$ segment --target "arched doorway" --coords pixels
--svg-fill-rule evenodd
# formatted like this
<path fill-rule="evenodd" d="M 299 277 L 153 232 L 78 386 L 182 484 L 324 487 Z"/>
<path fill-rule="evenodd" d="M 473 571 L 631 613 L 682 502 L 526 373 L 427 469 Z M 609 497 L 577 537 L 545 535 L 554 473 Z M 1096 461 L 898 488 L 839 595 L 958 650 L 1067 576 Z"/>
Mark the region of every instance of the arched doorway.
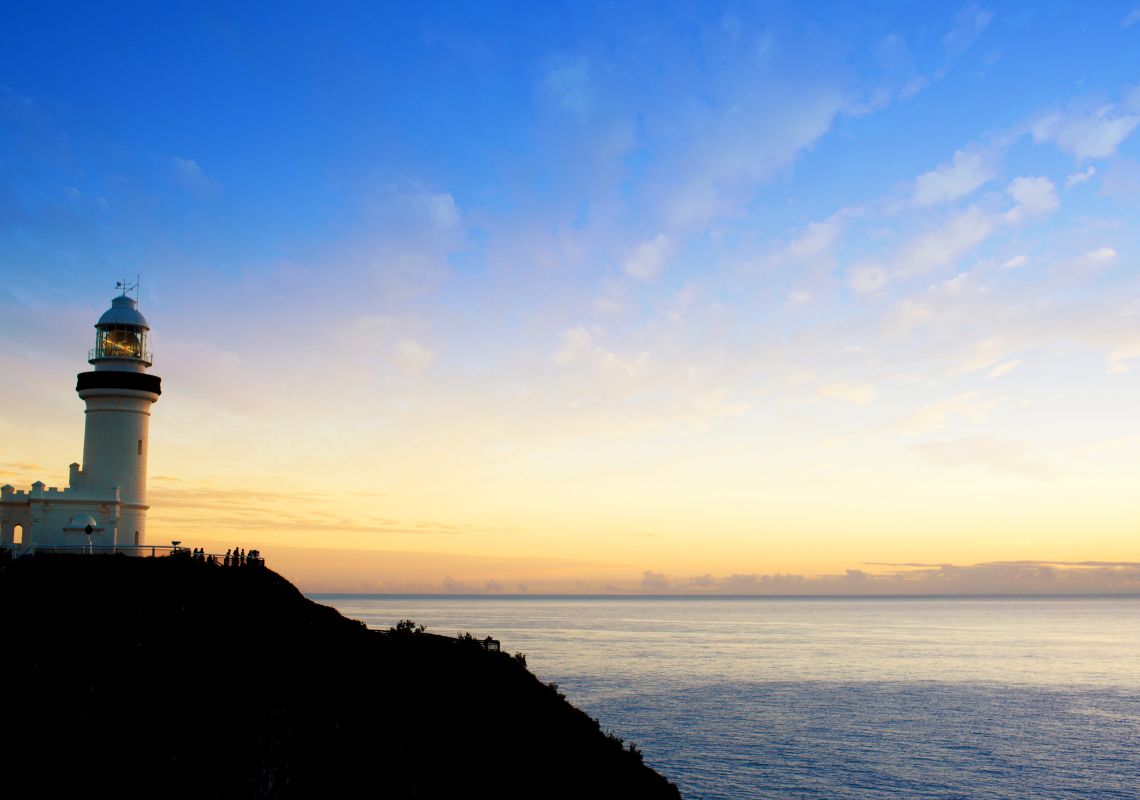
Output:
<path fill-rule="evenodd" d="M 13 529 L 13 540 L 12 538 L 13 545 L 23 545 L 23 526 L 20 524 L 16 524 Z"/>

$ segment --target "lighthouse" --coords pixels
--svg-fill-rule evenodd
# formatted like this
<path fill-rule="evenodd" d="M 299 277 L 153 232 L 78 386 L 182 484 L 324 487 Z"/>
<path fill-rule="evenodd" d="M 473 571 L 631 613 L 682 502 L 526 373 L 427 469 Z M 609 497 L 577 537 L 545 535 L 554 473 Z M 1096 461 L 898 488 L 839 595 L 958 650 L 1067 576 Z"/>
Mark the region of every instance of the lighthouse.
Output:
<path fill-rule="evenodd" d="M 115 544 L 142 544 L 145 538 L 147 459 L 151 408 L 161 393 L 161 378 L 145 371 L 154 363 L 147 347 L 149 326 L 138 309 L 136 300 L 127 294 L 128 287 L 122 284 L 124 290 L 96 323 L 96 340 L 88 360 L 95 370 L 79 373 L 76 391 L 86 406 L 82 470 L 77 473 L 80 483 L 92 490 L 107 492 L 118 491 L 119 503 Z"/>
<path fill-rule="evenodd" d="M 0 486 L 0 545 L 35 545 L 54 546 L 90 545 L 128 549 L 145 543 L 147 500 L 147 460 L 151 409 L 161 394 L 161 378 L 147 372 L 154 362 L 148 347 L 149 326 L 130 293 L 138 288 L 122 281 L 121 292 L 95 324 L 95 342 L 87 357 L 93 369 L 78 374 L 76 390 L 86 407 L 82 464 L 70 464 L 69 486 L 62 490 L 36 481 L 29 491 L 16 491 L 12 485 Z"/>

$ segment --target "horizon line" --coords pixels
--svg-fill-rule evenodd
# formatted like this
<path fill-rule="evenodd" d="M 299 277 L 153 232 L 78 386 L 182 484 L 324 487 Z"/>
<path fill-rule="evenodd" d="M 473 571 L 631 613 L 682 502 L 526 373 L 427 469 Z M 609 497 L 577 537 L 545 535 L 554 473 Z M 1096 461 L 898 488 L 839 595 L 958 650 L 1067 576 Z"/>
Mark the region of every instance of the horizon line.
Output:
<path fill-rule="evenodd" d="M 876 593 L 854 594 L 823 593 L 805 594 L 645 594 L 623 593 L 466 593 L 340 592 L 306 592 L 302 595 L 310 598 L 323 597 L 484 599 L 493 598 L 524 599 L 780 599 L 845 599 L 990 599 L 1123 598 L 1140 598 L 1140 592 L 1134 591 L 1115 593 L 1111 592 L 1007 593 L 945 593 L 937 594 L 923 593 L 905 594 Z"/>

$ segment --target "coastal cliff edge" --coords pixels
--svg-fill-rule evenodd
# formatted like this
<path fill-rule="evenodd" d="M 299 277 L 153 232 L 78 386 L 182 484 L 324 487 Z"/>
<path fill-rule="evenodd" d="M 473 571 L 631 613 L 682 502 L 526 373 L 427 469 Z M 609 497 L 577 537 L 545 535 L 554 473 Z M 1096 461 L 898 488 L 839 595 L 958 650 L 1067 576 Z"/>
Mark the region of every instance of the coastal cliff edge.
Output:
<path fill-rule="evenodd" d="M 224 568 L 185 558 L 51 555 L 23 558 L 0 565 L 0 671 L 5 689 L 0 744 L 7 765 L 0 786 L 34 785 L 34 796 L 91 795 L 214 798 L 616 798 L 680 799 L 675 786 L 641 762 L 641 756 L 528 672 L 522 659 L 484 650 L 475 642 L 415 632 L 379 632 L 305 598 L 291 583 L 265 567 Z"/>

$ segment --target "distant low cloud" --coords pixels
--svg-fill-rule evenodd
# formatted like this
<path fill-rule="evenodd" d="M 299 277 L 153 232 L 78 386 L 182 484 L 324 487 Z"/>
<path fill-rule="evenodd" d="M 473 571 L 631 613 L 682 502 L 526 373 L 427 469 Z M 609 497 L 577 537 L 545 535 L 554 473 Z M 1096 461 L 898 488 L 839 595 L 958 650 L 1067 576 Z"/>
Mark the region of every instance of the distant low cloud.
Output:
<path fill-rule="evenodd" d="M 488 579 L 478 583 L 459 580 L 451 576 L 446 576 L 440 584 L 444 594 L 498 594 L 504 592 L 505 586 L 502 582 L 494 579 Z"/>
<path fill-rule="evenodd" d="M 969 565 L 939 564 L 876 564 L 868 566 L 897 567 L 890 574 L 873 576 L 872 580 L 877 586 L 892 584 L 901 588 L 903 593 L 918 593 L 937 592 L 939 587 L 948 593 L 978 594 L 1017 593 L 1079 594 L 1096 593 L 1133 593 L 1140 590 L 1140 562 L 1020 560 L 987 562 Z"/>
<path fill-rule="evenodd" d="M 196 161 L 192 159 L 175 156 L 171 160 L 172 171 L 175 182 L 183 189 L 201 198 L 207 198 L 215 196 L 222 190 L 221 182 L 207 175 Z"/>
<path fill-rule="evenodd" d="M 652 592 L 669 592 L 672 587 L 672 582 L 665 573 L 646 570 L 643 575 L 641 586 L 644 590 Z"/>
<path fill-rule="evenodd" d="M 937 594 L 1132 594 L 1140 591 L 1140 562 L 1120 561 L 1073 561 L 1020 560 L 986 562 L 964 565 L 948 563 L 896 562 L 872 562 L 846 569 L 842 573 L 810 576 L 794 574 L 736 573 L 719 577 L 708 573 L 686 578 L 646 570 L 639 586 L 609 585 L 608 591 L 637 591 L 654 594 L 775 596 L 788 595 L 906 595 L 919 596 Z"/>
<path fill-rule="evenodd" d="M 966 564 L 913 562 L 869 561 L 833 574 L 807 575 L 791 573 L 738 572 L 719 576 L 709 573 L 684 577 L 650 569 L 628 579 L 582 579 L 524 578 L 528 569 L 548 573 L 552 567 L 564 569 L 568 563 L 535 563 L 526 559 L 503 560 L 391 551 L 322 550 L 279 547 L 273 550 L 275 568 L 285 567 L 307 592 L 399 592 L 460 594 L 541 593 L 584 593 L 710 596 L 900 595 L 904 596 L 1026 594 L 1134 594 L 1140 591 L 1140 562 L 1123 561 L 1013 560 Z M 503 577 L 485 577 L 488 569 L 500 570 Z M 429 574 L 444 568 L 442 579 Z M 419 577 L 403 574 L 413 570 Z"/>

